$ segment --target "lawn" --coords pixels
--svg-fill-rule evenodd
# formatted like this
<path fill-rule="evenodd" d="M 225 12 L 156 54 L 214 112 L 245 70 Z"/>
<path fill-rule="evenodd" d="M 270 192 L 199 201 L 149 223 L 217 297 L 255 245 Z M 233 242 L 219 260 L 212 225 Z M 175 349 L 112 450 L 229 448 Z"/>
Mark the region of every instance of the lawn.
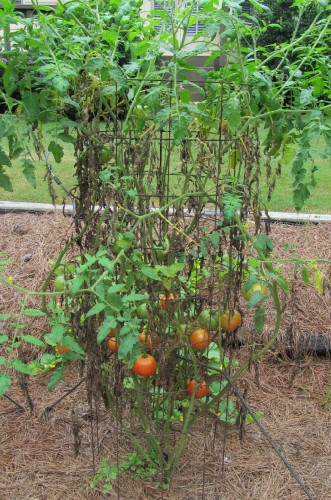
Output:
<path fill-rule="evenodd" d="M 46 203 L 50 203 L 51 199 L 45 177 L 46 170 L 44 162 L 40 161 L 34 154 L 34 161 L 36 169 L 36 175 L 37 183 L 36 188 L 32 187 L 25 178 L 20 167 L 20 160 L 13 160 L 13 168 L 7 168 L 7 172 L 11 179 L 13 187 L 13 192 L 6 191 L 0 187 L 0 200 L 5 201 L 24 201 Z M 302 212 L 309 213 L 331 213 L 330 198 L 331 174 L 331 158 L 324 159 L 320 158 L 316 162 L 318 169 L 315 174 L 317 185 L 312 189 L 310 198 L 304 207 Z M 281 177 L 277 182 L 271 201 L 268 205 L 269 210 L 274 211 L 282 211 L 295 212 L 292 197 L 292 191 L 291 160 L 284 164 Z M 54 172 L 67 189 L 72 189 L 75 185 L 74 166 L 75 162 L 74 153 L 74 148 L 72 144 L 63 144 L 64 154 L 61 164 L 57 164 L 51 156 L 49 161 L 52 167 Z M 173 173 L 171 184 L 175 187 L 179 185 L 176 173 L 178 162 L 176 152 L 173 156 L 172 174 Z M 54 183 L 57 196 L 57 202 L 60 203 L 65 199 L 69 201 L 65 193 L 62 188 Z M 262 178 L 260 195 L 262 200 L 266 201 L 266 182 Z M 325 146 L 322 141 L 318 145 L 318 150 L 322 153 Z M 44 143 L 48 144 L 49 135 L 45 131 L 44 136 Z M 309 171 L 309 164 L 306 169 Z"/>

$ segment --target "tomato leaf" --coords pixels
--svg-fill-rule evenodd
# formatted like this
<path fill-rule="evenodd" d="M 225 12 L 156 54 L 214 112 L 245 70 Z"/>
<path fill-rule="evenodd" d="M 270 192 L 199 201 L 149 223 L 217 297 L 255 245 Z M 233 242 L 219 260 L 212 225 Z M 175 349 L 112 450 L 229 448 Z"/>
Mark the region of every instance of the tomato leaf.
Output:
<path fill-rule="evenodd" d="M 128 353 L 130 353 L 130 358 L 131 362 L 128 367 L 131 367 L 135 359 L 136 359 L 140 352 L 140 348 L 137 344 L 137 337 L 132 335 L 133 334 L 129 334 L 124 336 L 121 335 L 121 341 L 120 346 L 118 352 L 118 359 L 121 360 L 125 358 Z"/>
<path fill-rule="evenodd" d="M 174 277 L 180 272 L 184 269 L 185 265 L 184 263 L 176 263 L 169 266 L 167 266 L 157 265 L 155 269 L 162 274 L 167 277 Z"/>
<path fill-rule="evenodd" d="M 320 270 L 316 270 L 316 271 L 314 274 L 314 280 L 316 288 L 319 294 L 322 294 L 323 290 L 323 274 Z"/>
<path fill-rule="evenodd" d="M 229 125 L 230 130 L 231 132 L 235 132 L 239 126 L 241 122 L 241 117 L 240 102 L 238 98 L 237 97 L 228 98 L 224 106 L 223 113 L 223 118 L 227 120 Z"/>
<path fill-rule="evenodd" d="M 0 356 L 0 365 L 4 365 L 6 363 L 7 359 L 6 357 L 2 356 Z"/>
<path fill-rule="evenodd" d="M 98 314 L 106 308 L 106 304 L 99 302 L 100 303 L 96 303 L 86 314 L 86 318 L 93 316 Z"/>
<path fill-rule="evenodd" d="M 50 365 L 55 363 L 56 362 L 56 358 L 53 354 L 49 354 L 47 353 L 42 355 L 39 361 L 40 365 Z"/>
<path fill-rule="evenodd" d="M 3 166 L 11 167 L 12 165 L 12 164 L 9 158 L 5 152 L 0 147 L 0 165 Z"/>
<path fill-rule="evenodd" d="M 42 348 L 46 348 L 46 344 L 43 341 L 36 337 L 31 335 L 21 335 L 20 338 L 26 342 L 37 346 Z"/>
<path fill-rule="evenodd" d="M 301 275 L 303 280 L 306 285 L 309 285 L 310 279 L 309 272 L 307 268 L 305 266 L 301 271 Z"/>
<path fill-rule="evenodd" d="M 11 367 L 15 369 L 19 372 L 29 375 L 36 375 L 35 371 L 29 366 L 18 359 L 14 359 L 11 363 Z"/>
<path fill-rule="evenodd" d="M 99 263 L 112 274 L 114 273 L 114 264 L 111 260 L 106 257 L 103 257 L 99 258 Z"/>
<path fill-rule="evenodd" d="M 58 383 L 62 380 L 64 380 L 64 369 L 62 365 L 55 370 L 54 370 L 50 378 L 50 380 L 48 384 L 48 389 L 51 393 L 52 392 Z"/>
<path fill-rule="evenodd" d="M 273 250 L 273 246 L 274 246 L 269 236 L 268 236 L 264 234 L 259 234 L 256 238 L 255 242 L 256 246 L 259 250 L 265 254 L 267 254 L 271 251 Z"/>
<path fill-rule="evenodd" d="M 8 175 L 4 173 L 4 170 L 3 170 L 0 165 L 0 187 L 6 191 L 8 192 L 12 192 L 13 190 L 12 184 Z"/>
<path fill-rule="evenodd" d="M 67 347 L 71 349 L 70 350 L 76 353 L 83 355 L 85 355 L 85 351 L 82 348 L 73 338 L 69 336 L 65 336 L 62 341 L 61 343 L 63 347 Z"/>
<path fill-rule="evenodd" d="M 220 233 L 217 231 L 215 231 L 209 235 L 210 239 L 213 246 L 216 250 L 218 249 L 220 240 Z"/>
<path fill-rule="evenodd" d="M 35 309 L 29 308 L 24 310 L 24 314 L 29 316 L 36 317 L 43 317 L 47 315 L 42 311 L 37 309 Z"/>
<path fill-rule="evenodd" d="M 26 179 L 31 185 L 34 189 L 36 186 L 35 166 L 34 163 L 29 159 L 23 159 L 22 164 L 22 168 L 23 168 L 22 172 Z"/>
<path fill-rule="evenodd" d="M 9 339 L 7 335 L 0 335 L 0 344 L 2 344 L 8 341 Z"/>
<path fill-rule="evenodd" d="M 58 344 L 62 342 L 63 337 L 63 333 L 59 332 L 55 332 L 57 333 L 52 333 L 46 334 L 44 335 L 44 339 L 47 344 L 52 346 L 56 346 Z"/>
<path fill-rule="evenodd" d="M 266 296 L 262 294 L 259 290 L 255 290 L 252 295 L 247 304 L 247 308 L 251 308 L 255 306 L 261 302 L 261 301 L 266 299 Z"/>
<path fill-rule="evenodd" d="M 254 324 L 257 332 L 260 333 L 263 329 L 266 319 L 266 315 L 265 308 L 261 306 L 258 306 L 255 311 L 254 320 Z"/>
<path fill-rule="evenodd" d="M 107 316 L 100 327 L 99 326 L 97 337 L 97 344 L 100 345 L 104 339 L 108 336 L 109 333 L 111 328 L 115 329 L 117 325 L 116 319 L 112 316 Z"/>
<path fill-rule="evenodd" d="M 0 373 L 0 397 L 1 397 L 6 393 L 9 388 L 11 384 L 11 378 L 8 374 L 1 372 Z"/>
<path fill-rule="evenodd" d="M 145 301 L 149 298 L 148 294 L 130 293 L 132 294 L 128 294 L 123 297 L 123 303 L 131 302 L 136 301 Z"/>
<path fill-rule="evenodd" d="M 11 314 L 0 314 L 0 321 L 8 319 L 11 317 Z"/>
<path fill-rule="evenodd" d="M 151 280 L 161 281 L 161 279 L 157 271 L 153 268 L 149 266 L 142 266 L 140 269 L 141 273 L 148 277 L 149 278 L 153 279 Z"/>
<path fill-rule="evenodd" d="M 62 158 L 64 154 L 64 151 L 61 145 L 57 144 L 55 141 L 51 141 L 48 146 L 48 151 L 52 153 L 56 163 L 61 163 Z"/>
<path fill-rule="evenodd" d="M 119 284 L 115 284 L 109 287 L 107 291 L 108 291 L 108 294 L 116 294 L 120 292 L 125 288 L 125 284 L 123 283 Z"/>

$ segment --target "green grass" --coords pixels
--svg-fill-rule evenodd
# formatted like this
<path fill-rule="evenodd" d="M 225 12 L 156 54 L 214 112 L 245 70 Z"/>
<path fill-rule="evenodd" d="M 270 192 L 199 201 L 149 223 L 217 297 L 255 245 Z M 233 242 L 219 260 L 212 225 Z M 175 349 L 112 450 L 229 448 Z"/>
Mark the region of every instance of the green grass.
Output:
<path fill-rule="evenodd" d="M 36 168 L 37 185 L 35 189 L 28 183 L 23 174 L 20 165 L 20 160 L 13 161 L 13 167 L 5 169 L 11 179 L 13 187 L 13 192 L 8 192 L 0 187 L 0 200 L 5 201 L 24 201 L 31 202 L 50 203 L 51 199 L 45 179 L 46 168 L 44 163 L 38 160 L 34 154 L 34 161 Z M 317 186 L 311 190 L 311 196 L 303 208 L 302 212 L 309 213 L 331 213 L 330 193 L 331 179 L 331 158 L 327 159 L 318 159 L 316 163 L 318 169 L 315 175 Z M 268 205 L 269 211 L 280 211 L 295 212 L 292 196 L 292 185 L 291 166 L 289 162 L 283 166 L 282 176 L 277 182 L 271 201 Z M 74 167 L 75 162 L 73 145 L 69 144 L 63 144 L 64 150 L 64 156 L 61 164 L 56 164 L 52 156 L 49 160 L 54 172 L 69 190 L 75 186 Z M 60 203 L 65 199 L 70 202 L 65 193 L 61 188 L 54 183 L 54 185 L 57 195 L 57 202 Z M 261 185 L 261 199 L 265 199 L 266 193 L 266 182 L 262 180 Z M 179 159 L 174 154 L 174 160 L 173 173 L 177 170 Z M 173 175 L 171 182 L 173 186 L 179 186 L 177 175 Z M 50 139 L 46 131 L 44 134 L 44 143 L 47 145 Z M 317 146 L 322 153 L 324 146 L 322 142 Z"/>

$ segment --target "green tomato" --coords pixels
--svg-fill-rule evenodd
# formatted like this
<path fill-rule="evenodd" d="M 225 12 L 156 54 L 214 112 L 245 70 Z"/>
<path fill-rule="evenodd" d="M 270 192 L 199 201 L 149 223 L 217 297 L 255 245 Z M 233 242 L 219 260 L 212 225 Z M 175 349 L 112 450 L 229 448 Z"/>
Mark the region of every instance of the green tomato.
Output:
<path fill-rule="evenodd" d="M 204 328 L 208 330 L 214 331 L 219 329 L 219 319 L 220 319 L 218 310 L 213 310 L 208 308 L 202 311 L 199 316 L 199 324 Z"/>
<path fill-rule="evenodd" d="M 59 275 L 55 278 L 54 283 L 54 288 L 56 292 L 64 292 L 65 286 L 65 276 L 63 275 Z"/>
<path fill-rule="evenodd" d="M 103 147 L 102 151 L 100 155 L 99 161 L 101 166 L 107 164 L 105 163 L 109 163 L 112 158 L 112 156 L 111 152 L 108 147 Z"/>
<path fill-rule="evenodd" d="M 140 318 L 145 319 L 148 317 L 148 308 L 147 303 L 143 303 L 139 305 L 136 310 L 137 310 L 137 313 Z"/>

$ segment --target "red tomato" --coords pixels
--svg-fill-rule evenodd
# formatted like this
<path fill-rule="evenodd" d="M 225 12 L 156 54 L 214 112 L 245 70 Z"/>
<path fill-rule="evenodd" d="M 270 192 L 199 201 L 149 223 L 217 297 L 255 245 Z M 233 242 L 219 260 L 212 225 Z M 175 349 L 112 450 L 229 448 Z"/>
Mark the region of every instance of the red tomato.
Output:
<path fill-rule="evenodd" d="M 56 351 L 61 355 L 67 352 L 70 352 L 71 350 L 71 349 L 67 347 L 63 347 L 62 344 L 58 344 L 56 347 Z"/>
<path fill-rule="evenodd" d="M 186 387 L 186 391 L 187 395 L 191 398 L 194 393 L 194 399 L 200 399 L 206 396 L 206 395 L 208 391 L 208 386 L 205 381 L 200 382 L 196 384 L 194 380 L 190 380 L 192 381 L 189 381 Z"/>
<path fill-rule="evenodd" d="M 211 341 L 210 335 L 208 331 L 204 329 L 195 329 L 190 335 L 189 340 L 191 345 L 193 349 L 198 350 L 203 350 L 207 348 Z"/>
<path fill-rule="evenodd" d="M 149 377 L 155 374 L 157 367 L 157 363 L 154 357 L 150 355 L 140 355 L 136 360 L 132 368 L 135 374 L 136 374 L 142 377 Z"/>
<path fill-rule="evenodd" d="M 116 353 L 118 352 L 119 348 L 119 343 L 114 336 L 110 336 L 108 340 L 108 348 L 111 352 Z"/>
<path fill-rule="evenodd" d="M 165 295 L 162 296 L 160 300 L 160 307 L 165 310 L 168 307 L 174 307 L 177 305 L 173 302 L 175 299 L 175 298 L 173 294 L 171 292 L 168 297 L 168 302 Z"/>

